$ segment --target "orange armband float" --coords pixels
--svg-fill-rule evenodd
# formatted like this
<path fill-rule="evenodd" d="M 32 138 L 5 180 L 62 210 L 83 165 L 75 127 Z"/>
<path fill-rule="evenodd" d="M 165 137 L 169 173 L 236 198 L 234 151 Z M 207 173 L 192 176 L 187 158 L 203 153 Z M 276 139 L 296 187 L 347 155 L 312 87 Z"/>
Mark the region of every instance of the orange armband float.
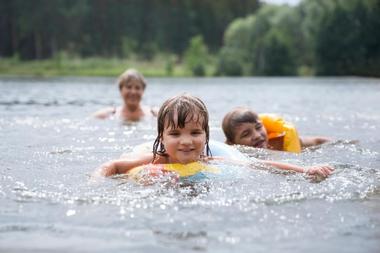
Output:
<path fill-rule="evenodd" d="M 297 131 L 294 125 L 286 121 L 282 118 L 274 114 L 259 114 L 259 117 L 263 124 L 267 132 L 268 138 L 269 140 L 277 137 L 284 136 L 283 151 L 286 151 L 296 153 L 301 153 L 301 145 Z"/>

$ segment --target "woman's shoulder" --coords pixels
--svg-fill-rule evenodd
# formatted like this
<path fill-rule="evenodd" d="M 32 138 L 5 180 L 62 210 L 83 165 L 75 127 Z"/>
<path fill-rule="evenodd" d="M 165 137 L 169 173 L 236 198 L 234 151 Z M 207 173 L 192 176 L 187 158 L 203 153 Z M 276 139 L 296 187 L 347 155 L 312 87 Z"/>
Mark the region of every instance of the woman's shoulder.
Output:
<path fill-rule="evenodd" d="M 97 111 L 93 114 L 93 117 L 101 119 L 105 119 L 115 114 L 117 110 L 117 108 L 115 107 L 105 107 L 107 108 L 103 108 Z"/>
<path fill-rule="evenodd" d="M 143 105 L 145 106 L 142 106 L 142 110 L 143 110 L 145 116 L 152 116 L 157 117 L 158 113 L 158 109 L 157 107 L 153 107 L 147 106 Z"/>

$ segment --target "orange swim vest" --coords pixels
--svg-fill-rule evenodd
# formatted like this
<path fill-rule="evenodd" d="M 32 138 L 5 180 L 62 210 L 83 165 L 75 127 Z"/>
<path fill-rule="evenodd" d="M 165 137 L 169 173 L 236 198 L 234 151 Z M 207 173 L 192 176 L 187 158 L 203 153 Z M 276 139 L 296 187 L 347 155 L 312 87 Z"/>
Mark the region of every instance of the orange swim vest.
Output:
<path fill-rule="evenodd" d="M 282 118 L 274 114 L 259 114 L 259 117 L 263 124 L 267 132 L 268 139 L 272 139 L 277 137 L 284 136 L 284 140 L 283 149 L 285 151 L 296 153 L 301 153 L 301 145 L 299 137 L 296 129 L 294 125 L 286 121 Z"/>

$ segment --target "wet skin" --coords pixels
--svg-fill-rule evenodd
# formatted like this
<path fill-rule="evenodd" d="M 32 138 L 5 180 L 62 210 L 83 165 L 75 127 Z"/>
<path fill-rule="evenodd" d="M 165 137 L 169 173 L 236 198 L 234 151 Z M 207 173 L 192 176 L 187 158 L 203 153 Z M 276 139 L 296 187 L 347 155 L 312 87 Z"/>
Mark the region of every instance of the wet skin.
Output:
<path fill-rule="evenodd" d="M 184 128 L 175 128 L 165 127 L 162 138 L 162 142 L 168 155 L 169 159 L 169 163 L 177 163 L 186 164 L 192 162 L 198 161 L 203 153 L 206 141 L 206 134 L 202 126 L 201 122 L 191 121 L 186 123 Z"/>
<path fill-rule="evenodd" d="M 249 123 L 251 122 L 246 122 L 240 124 L 236 126 L 235 131 L 235 136 L 233 142 L 235 144 L 244 145 L 259 148 L 268 148 L 268 140 L 267 133 L 265 128 L 261 122 Z"/>

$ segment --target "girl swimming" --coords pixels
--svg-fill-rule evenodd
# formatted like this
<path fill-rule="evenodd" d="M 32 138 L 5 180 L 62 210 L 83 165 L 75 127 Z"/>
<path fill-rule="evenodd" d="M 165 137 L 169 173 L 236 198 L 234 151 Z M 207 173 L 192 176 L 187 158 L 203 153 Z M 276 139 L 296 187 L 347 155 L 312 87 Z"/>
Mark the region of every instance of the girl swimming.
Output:
<path fill-rule="evenodd" d="M 209 129 L 208 120 L 209 118 L 207 109 L 204 103 L 198 98 L 188 94 L 182 94 L 169 99 L 163 103 L 158 113 L 157 126 L 158 133 L 154 144 L 152 153 L 139 154 L 123 159 L 115 160 L 104 164 L 96 173 L 97 175 L 108 176 L 129 173 L 132 169 L 142 165 L 146 165 L 151 164 L 155 165 L 160 164 L 180 164 L 184 165 L 196 162 L 205 164 L 212 159 L 224 159 L 220 157 L 212 157 L 209 146 Z M 271 161 L 264 161 L 258 160 L 258 163 L 266 164 L 282 170 L 287 170 L 326 177 L 332 173 L 333 168 L 329 166 L 320 166 L 302 167 L 295 165 Z M 246 165 L 252 166 L 256 164 L 257 160 Z M 228 161 L 235 163 L 243 163 L 239 161 Z"/>

